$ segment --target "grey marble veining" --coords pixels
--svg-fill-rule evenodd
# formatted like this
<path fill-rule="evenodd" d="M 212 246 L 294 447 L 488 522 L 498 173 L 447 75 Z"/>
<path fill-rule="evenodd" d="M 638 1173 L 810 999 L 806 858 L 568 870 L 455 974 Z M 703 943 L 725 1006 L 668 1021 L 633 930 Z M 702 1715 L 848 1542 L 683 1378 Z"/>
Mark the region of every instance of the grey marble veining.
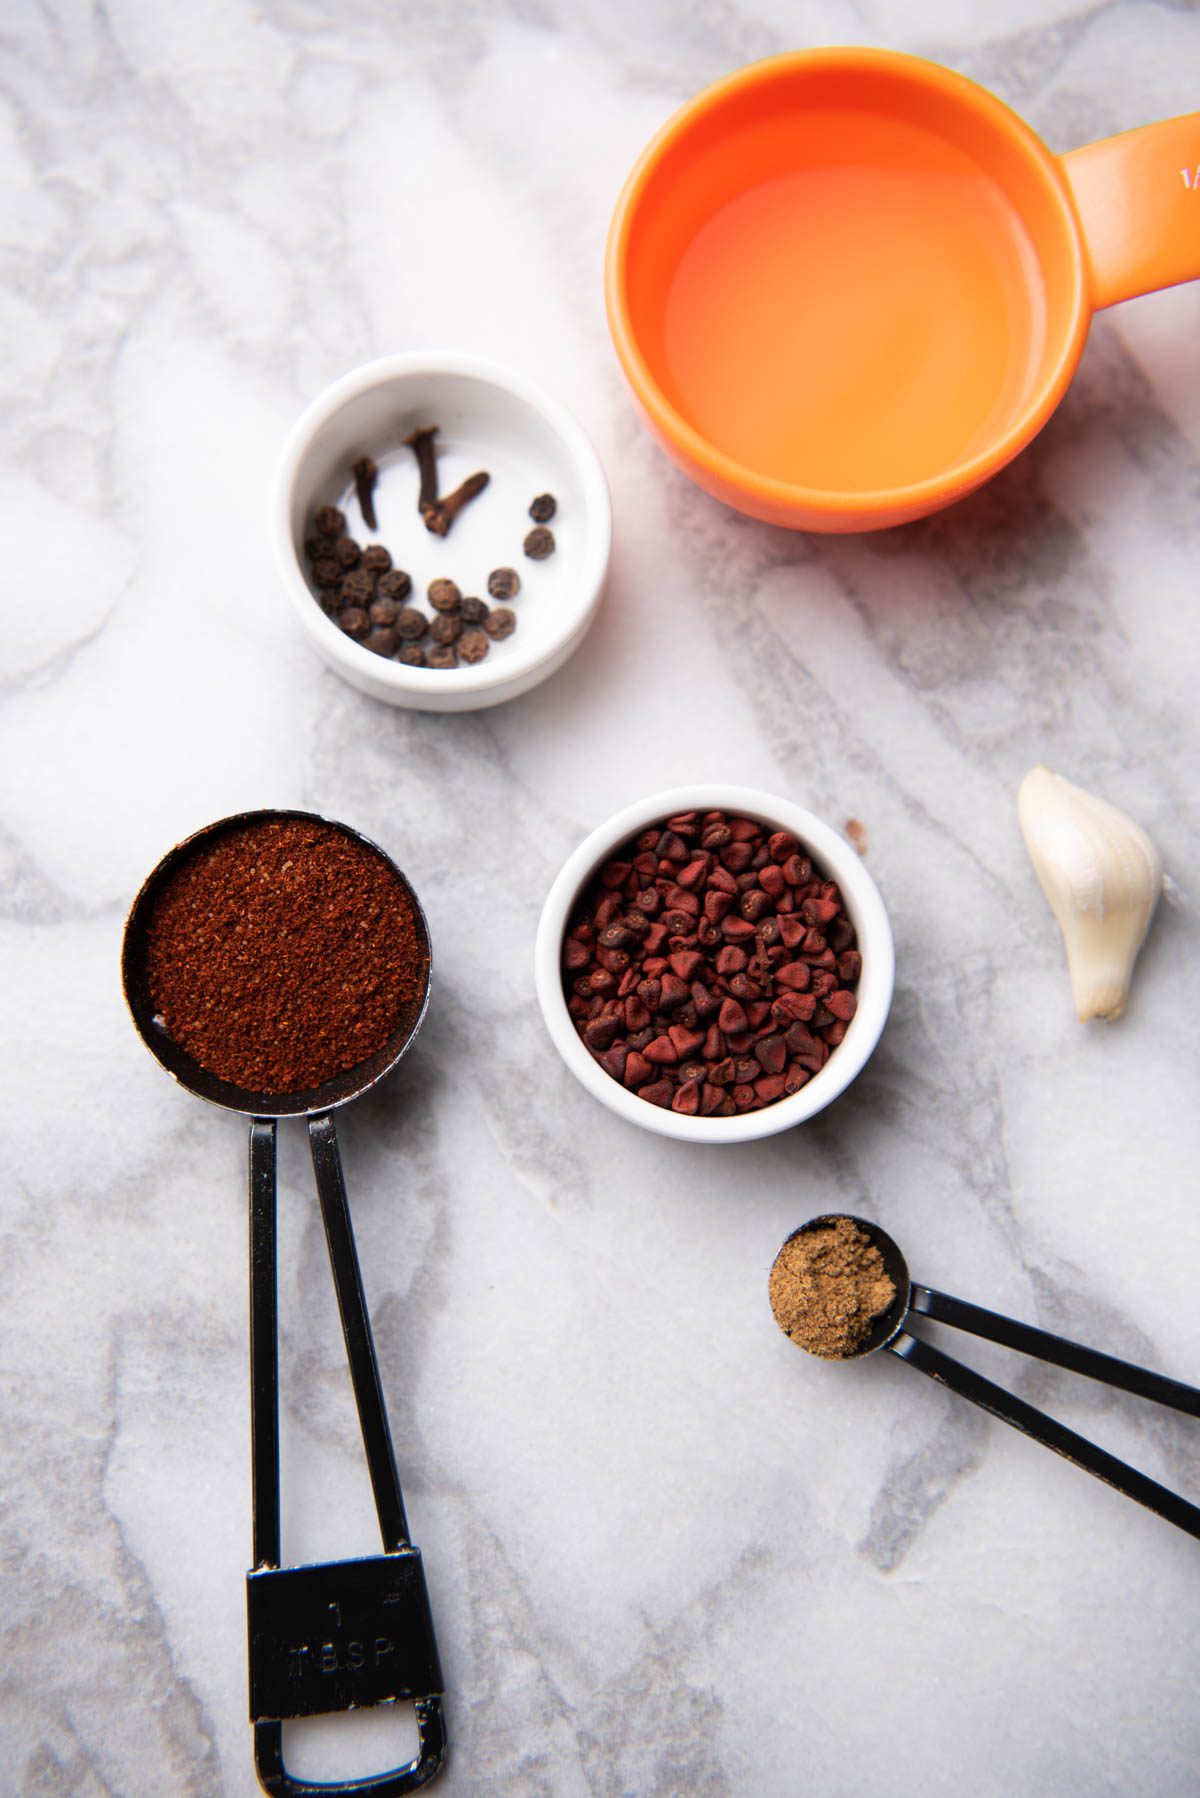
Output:
<path fill-rule="evenodd" d="M 1186 1798 L 1200 1751 L 1191 1666 L 1200 1566 L 1190 1540 L 893 1363 L 825 1369 L 793 1352 L 770 1320 L 765 1275 L 784 1235 L 817 1208 L 861 1209 L 897 1235 L 918 1278 L 1179 1375 L 1200 1378 L 1194 1021 L 1200 1008 L 1196 784 L 1200 289 L 1178 288 L 1098 316 L 1076 380 L 1040 439 L 989 487 L 935 519 L 872 537 L 802 537 L 744 520 L 694 490 L 637 423 L 606 336 L 600 276 L 606 219 L 636 151 L 681 98 L 749 58 L 815 42 L 882 42 L 947 61 L 1008 99 L 1056 150 L 1195 106 L 1196 6 L 1011 0 L 981 13 L 943 0 L 486 5 L 15 3 L 0 26 L 0 234 L 6 622 L 0 669 L 0 944 L 4 953 L 0 1563 L 3 1570 L 0 1792 L 49 1798 L 251 1795 L 242 1577 L 250 1556 L 243 1125 L 174 1089 L 138 1044 L 121 1004 L 117 957 L 125 908 L 150 865 L 188 830 L 243 806 L 295 803 L 347 819 L 397 854 L 429 912 L 438 972 L 429 1018 L 398 1076 L 343 1120 L 347 1173 L 414 1537 L 424 1549 L 448 1685 L 448 1794 L 854 1798 L 898 1783 L 948 1798 Z M 601 1111 L 560 1066 L 536 1011 L 529 958 L 541 900 L 567 853 L 593 824 L 642 792 L 706 776 L 783 792 L 841 827 L 858 819 L 898 937 L 897 1001 L 877 1057 L 842 1101 L 803 1130 L 730 1153 L 700 1152 L 638 1132 Z M 573 409 L 596 443 L 612 484 L 616 531 L 610 590 L 587 644 L 546 686 L 496 711 L 442 718 L 387 710 L 344 686 L 309 653 L 278 594 L 265 524 L 276 457 L 297 412 L 328 380 L 375 354 L 430 345 L 491 356 L 535 378 Z M 1127 809 L 1159 841 L 1171 878 L 1122 1024 L 1084 1031 L 1073 1019 L 1059 939 L 1026 861 L 1014 814 L 1017 782 L 1040 759 Z M 373 1520 L 303 1143 L 285 1130 L 281 1166 L 284 1545 L 289 1560 L 371 1551 Z M 1189 1421 L 973 1344 L 975 1363 L 1166 1482 L 1200 1493 L 1200 1440 Z M 402 1756 L 406 1718 L 352 1717 L 297 1731 L 299 1764 L 329 1778 Z"/>

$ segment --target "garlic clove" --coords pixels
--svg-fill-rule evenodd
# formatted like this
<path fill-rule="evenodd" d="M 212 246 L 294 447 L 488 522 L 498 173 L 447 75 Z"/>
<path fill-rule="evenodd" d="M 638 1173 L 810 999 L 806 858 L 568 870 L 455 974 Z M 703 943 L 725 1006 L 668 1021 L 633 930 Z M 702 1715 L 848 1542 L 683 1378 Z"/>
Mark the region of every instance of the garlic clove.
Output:
<path fill-rule="evenodd" d="M 1144 941 L 1164 882 L 1161 856 L 1148 834 L 1117 808 L 1040 765 L 1026 774 L 1018 793 L 1018 818 L 1035 873 L 1063 933 L 1076 1010 L 1081 1023 L 1100 1017 L 1114 1022 L 1125 1010 L 1134 963 Z"/>

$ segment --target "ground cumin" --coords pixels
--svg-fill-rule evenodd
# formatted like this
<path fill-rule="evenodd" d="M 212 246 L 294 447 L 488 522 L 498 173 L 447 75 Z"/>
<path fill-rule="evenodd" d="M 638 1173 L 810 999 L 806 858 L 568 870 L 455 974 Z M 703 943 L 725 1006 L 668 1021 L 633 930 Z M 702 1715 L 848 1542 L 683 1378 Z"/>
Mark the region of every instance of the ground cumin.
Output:
<path fill-rule="evenodd" d="M 285 1094 L 316 1087 L 381 1050 L 420 1001 L 427 974 L 426 942 L 408 893 L 387 861 L 362 841 L 315 819 L 250 822 L 208 842 L 168 877 L 153 904 L 147 930 L 147 976 L 153 1003 L 168 1033 L 207 1071 L 256 1093 Z"/>
<path fill-rule="evenodd" d="M 815 1229 L 798 1231 L 785 1242 L 771 1270 L 769 1294 L 776 1321 L 793 1342 L 810 1352 L 828 1358 L 849 1357 L 869 1333 L 872 1323 L 894 1303 L 897 1289 L 885 1269 L 882 1255 L 865 1231 L 848 1218 L 838 1218 Z"/>

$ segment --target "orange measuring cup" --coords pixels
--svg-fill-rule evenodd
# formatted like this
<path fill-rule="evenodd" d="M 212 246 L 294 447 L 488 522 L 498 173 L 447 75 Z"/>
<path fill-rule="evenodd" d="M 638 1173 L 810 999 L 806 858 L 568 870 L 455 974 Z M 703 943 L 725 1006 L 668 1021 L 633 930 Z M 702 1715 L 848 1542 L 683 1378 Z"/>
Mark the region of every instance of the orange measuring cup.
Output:
<path fill-rule="evenodd" d="M 606 301 L 615 348 L 650 427 L 669 453 L 707 491 L 750 516 L 794 528 L 842 533 L 889 526 L 928 514 L 970 492 L 1019 453 L 1051 415 L 1076 369 L 1094 310 L 1200 275 L 1200 112 L 1142 127 L 1058 157 L 999 99 L 959 74 L 911 55 L 840 47 L 782 55 L 748 66 L 703 91 L 673 116 L 647 147 L 626 182 L 611 225 L 606 256 Z"/>

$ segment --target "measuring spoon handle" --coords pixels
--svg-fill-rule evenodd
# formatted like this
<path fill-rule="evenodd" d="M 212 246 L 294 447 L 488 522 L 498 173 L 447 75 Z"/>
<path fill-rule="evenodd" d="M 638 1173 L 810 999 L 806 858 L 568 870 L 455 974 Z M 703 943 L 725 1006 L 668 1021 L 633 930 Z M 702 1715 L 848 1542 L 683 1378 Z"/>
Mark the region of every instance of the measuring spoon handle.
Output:
<path fill-rule="evenodd" d="M 1178 1495 L 928 1343 L 901 1331 L 887 1347 L 888 1351 L 928 1375 L 932 1379 L 1018 1429 L 1194 1537 L 1200 1539 L 1200 1508 Z"/>
<path fill-rule="evenodd" d="M 1200 1390 L 1194 1387 L 938 1291 L 914 1284 L 911 1289 L 910 1310 L 1085 1376 L 1192 1415 L 1200 1417 Z"/>
<path fill-rule="evenodd" d="M 251 1123 L 249 1141 L 250 1287 L 250 1336 L 253 1560 L 256 1568 L 279 1566 L 281 1555 L 278 1395 L 276 1224 L 276 1124 L 273 1119 L 255 1118 Z"/>
<path fill-rule="evenodd" d="M 362 1437 L 384 1546 L 390 1552 L 409 1544 L 408 1528 L 378 1363 L 353 1232 L 337 1137 L 331 1113 L 310 1117 L 308 1127 L 310 1150 Z"/>

